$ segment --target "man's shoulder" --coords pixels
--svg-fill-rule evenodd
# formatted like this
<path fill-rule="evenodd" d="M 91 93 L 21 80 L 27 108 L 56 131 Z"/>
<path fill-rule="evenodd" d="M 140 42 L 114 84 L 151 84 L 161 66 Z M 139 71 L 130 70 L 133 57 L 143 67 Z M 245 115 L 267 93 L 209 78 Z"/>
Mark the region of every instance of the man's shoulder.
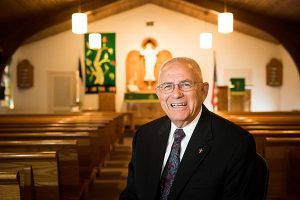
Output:
<path fill-rule="evenodd" d="M 163 116 L 159 118 L 151 121 L 145 124 L 144 124 L 140 127 L 138 128 L 142 130 L 147 129 L 156 128 L 160 127 L 169 122 L 170 122 L 169 118 L 167 116 Z"/>
<path fill-rule="evenodd" d="M 213 130 L 217 130 L 223 132 L 231 133 L 233 137 L 235 135 L 241 136 L 248 137 L 250 136 L 250 133 L 246 130 L 242 128 L 242 127 L 227 119 L 221 116 L 214 113 L 211 113 L 212 123 Z"/>
<path fill-rule="evenodd" d="M 141 141 L 148 141 L 148 142 L 154 138 L 159 134 L 162 132 L 164 132 L 169 126 L 170 128 L 170 121 L 168 117 L 167 116 L 163 116 L 163 117 L 156 119 L 145 124 L 139 127 L 138 128 L 135 135 L 135 139 Z"/>

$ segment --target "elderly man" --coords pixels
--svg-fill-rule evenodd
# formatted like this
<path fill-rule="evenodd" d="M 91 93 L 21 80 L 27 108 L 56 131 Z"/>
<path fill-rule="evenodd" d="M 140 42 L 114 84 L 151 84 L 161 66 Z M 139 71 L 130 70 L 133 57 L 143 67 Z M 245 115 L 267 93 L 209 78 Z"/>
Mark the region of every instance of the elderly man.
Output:
<path fill-rule="evenodd" d="M 128 199 L 151 200 L 160 199 L 164 200 L 168 199 L 189 200 L 193 199 L 206 200 L 241 200 L 248 199 L 254 200 L 254 180 L 256 151 L 254 138 L 245 130 L 208 110 L 203 104 L 208 92 L 209 84 L 203 81 L 201 70 L 198 64 L 192 59 L 178 56 L 167 61 L 161 66 L 158 79 L 159 83 L 156 89 L 161 105 L 167 116 L 158 119 L 148 123 L 139 128 L 133 139 L 133 151 L 128 170 L 127 186 L 120 196 L 122 200 Z"/>

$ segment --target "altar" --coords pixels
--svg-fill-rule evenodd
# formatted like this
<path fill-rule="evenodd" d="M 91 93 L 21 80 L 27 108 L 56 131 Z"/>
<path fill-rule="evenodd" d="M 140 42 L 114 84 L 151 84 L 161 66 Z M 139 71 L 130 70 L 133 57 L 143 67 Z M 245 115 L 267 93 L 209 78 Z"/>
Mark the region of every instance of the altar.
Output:
<path fill-rule="evenodd" d="M 127 112 L 133 113 L 133 119 L 135 126 L 138 126 L 155 119 L 165 115 L 165 114 L 160 105 L 159 100 L 155 92 L 155 88 L 157 84 L 159 68 L 163 62 L 172 57 L 171 53 L 167 50 L 163 50 L 159 49 L 157 41 L 153 38 L 149 37 L 144 39 L 141 44 L 141 49 L 137 50 L 133 50 L 128 53 L 126 60 L 126 83 L 127 91 L 124 95 L 124 101 L 126 105 Z"/>
<path fill-rule="evenodd" d="M 143 92 L 145 93 L 125 93 L 124 98 L 126 104 L 127 112 L 129 112 L 133 113 L 133 122 L 135 126 L 139 126 L 164 115 L 166 115 L 165 114 L 160 105 L 157 95 L 154 93 L 147 93 Z"/>

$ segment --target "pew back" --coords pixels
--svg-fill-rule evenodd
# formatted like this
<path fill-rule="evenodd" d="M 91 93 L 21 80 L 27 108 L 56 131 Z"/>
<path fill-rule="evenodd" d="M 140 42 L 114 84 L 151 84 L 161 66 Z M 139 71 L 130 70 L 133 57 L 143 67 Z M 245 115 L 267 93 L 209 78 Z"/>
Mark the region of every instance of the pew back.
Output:
<path fill-rule="evenodd" d="M 42 152 L 24 153 L 20 152 L 10 153 L 0 153 L 0 168 L 4 168 L 8 169 L 15 168 L 21 168 L 31 166 L 33 171 L 33 175 L 35 187 L 36 197 L 38 200 L 41 199 L 59 199 L 60 195 L 59 194 L 59 190 L 58 167 L 58 161 L 56 152 Z M 27 179 L 26 184 L 28 184 Z"/>
<path fill-rule="evenodd" d="M 280 138 L 276 137 L 267 137 L 265 147 L 265 156 L 269 163 L 270 173 L 270 187 L 269 191 L 270 197 L 275 198 L 291 196 L 295 198 L 300 198 L 300 194 L 299 190 L 300 186 L 300 141 L 300 137 L 284 137 Z"/>
<path fill-rule="evenodd" d="M 21 194 L 19 184 L 19 176 L 18 172 L 6 171 L 1 170 L 0 173 L 0 199 L 3 200 L 21 200 Z"/>
<path fill-rule="evenodd" d="M 82 185 L 80 185 L 80 176 L 79 178 L 80 171 L 78 158 L 77 145 L 77 140 L 29 140 L 23 141 L 19 140 L 17 141 L 0 141 L 0 147 L 3 152 L 17 152 L 15 153 L 24 152 L 33 152 L 31 153 L 42 151 L 52 151 L 57 152 L 57 157 L 58 161 L 56 163 L 59 175 L 59 184 L 60 188 L 61 196 L 71 198 L 78 198 L 80 195 L 80 189 Z M 39 167 L 46 168 L 40 165 Z"/>

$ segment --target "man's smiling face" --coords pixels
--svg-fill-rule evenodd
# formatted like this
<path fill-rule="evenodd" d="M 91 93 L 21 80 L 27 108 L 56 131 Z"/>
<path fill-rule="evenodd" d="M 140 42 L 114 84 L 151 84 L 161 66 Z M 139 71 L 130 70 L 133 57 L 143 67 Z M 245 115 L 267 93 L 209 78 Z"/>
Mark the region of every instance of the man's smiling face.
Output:
<path fill-rule="evenodd" d="M 208 89 L 208 83 L 202 83 L 201 72 L 196 71 L 190 64 L 183 62 L 179 62 L 175 61 L 167 64 L 160 73 L 159 82 L 160 85 L 165 84 L 175 84 L 175 88 L 172 92 L 164 93 L 161 89 L 157 89 L 156 92 L 160 100 L 162 108 L 174 124 L 178 127 L 183 127 L 190 123 L 196 117 L 200 110 L 202 104 L 206 97 Z M 183 91 L 184 83 L 193 85 L 192 89 L 187 91 Z M 182 87 L 182 89 L 179 88 Z"/>

